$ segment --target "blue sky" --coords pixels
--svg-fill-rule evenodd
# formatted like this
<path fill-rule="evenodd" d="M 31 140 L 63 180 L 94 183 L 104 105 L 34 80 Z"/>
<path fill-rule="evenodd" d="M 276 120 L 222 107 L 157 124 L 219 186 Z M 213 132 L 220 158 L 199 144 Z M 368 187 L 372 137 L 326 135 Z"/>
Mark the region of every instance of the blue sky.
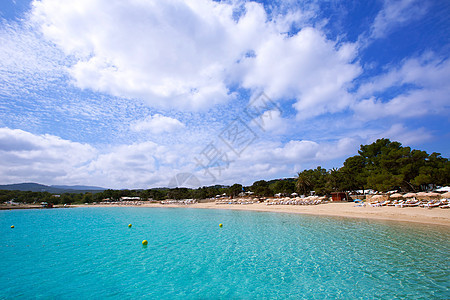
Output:
<path fill-rule="evenodd" d="M 450 59 L 450 3 L 446 1 L 209 1 L 133 1 L 79 0 L 73 1 L 45 0 L 37 1 L 7 0 L 0 3 L 0 182 L 4 184 L 22 182 L 93 185 L 111 188 L 151 188 L 171 185 L 178 174 L 189 174 L 199 180 L 183 182 L 185 186 L 242 183 L 248 185 L 259 179 L 293 177 L 301 170 L 321 166 L 327 168 L 340 167 L 345 158 L 356 154 L 359 146 L 383 138 L 399 141 L 404 145 L 449 157 Z"/>

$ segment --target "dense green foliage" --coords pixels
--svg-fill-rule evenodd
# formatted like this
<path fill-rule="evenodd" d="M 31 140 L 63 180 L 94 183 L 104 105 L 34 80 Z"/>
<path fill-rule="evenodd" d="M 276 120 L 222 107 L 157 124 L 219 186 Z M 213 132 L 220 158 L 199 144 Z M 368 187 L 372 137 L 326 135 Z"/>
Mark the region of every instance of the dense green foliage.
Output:
<path fill-rule="evenodd" d="M 395 189 L 403 191 L 417 191 L 426 190 L 429 186 L 444 185 L 450 185 L 450 161 L 437 153 L 428 154 L 424 151 L 418 150 L 413 150 L 409 147 L 403 147 L 399 142 L 392 142 L 387 139 L 380 139 L 369 145 L 361 145 L 358 155 L 347 158 L 341 168 L 328 170 L 320 167 L 299 172 L 296 179 L 292 178 L 268 181 L 260 180 L 247 187 L 237 183 L 231 186 L 221 186 L 217 185 L 195 189 L 181 188 L 162 188 L 142 190 L 108 190 L 92 193 L 64 193 L 60 195 L 53 195 L 48 192 L 33 192 L 0 190 L 0 203 L 11 201 L 23 203 L 32 203 L 47 202 L 55 204 L 86 203 L 99 202 L 105 199 L 116 201 L 123 197 L 139 197 L 143 200 L 184 199 L 205 199 L 224 194 L 234 198 L 244 191 L 252 191 L 255 196 L 263 197 L 272 196 L 279 193 L 286 197 L 294 192 L 306 195 L 313 191 L 322 195 L 329 194 L 334 191 L 352 191 L 366 189 L 373 189 L 379 191 L 386 191 Z"/>
<path fill-rule="evenodd" d="M 347 158 L 341 168 L 327 171 L 319 167 L 313 170 L 305 170 L 299 173 L 297 179 L 297 190 L 304 195 L 313 190 L 320 195 L 336 191 L 352 191 L 360 189 L 373 189 L 379 191 L 386 191 L 396 189 L 405 192 L 426 190 L 429 186 L 444 185 L 450 185 L 450 163 L 448 159 L 443 157 L 438 153 L 427 154 L 424 150 L 413 150 L 409 147 L 403 147 L 399 142 L 392 142 L 388 139 L 380 139 L 369 145 L 361 145 L 358 155 Z"/>

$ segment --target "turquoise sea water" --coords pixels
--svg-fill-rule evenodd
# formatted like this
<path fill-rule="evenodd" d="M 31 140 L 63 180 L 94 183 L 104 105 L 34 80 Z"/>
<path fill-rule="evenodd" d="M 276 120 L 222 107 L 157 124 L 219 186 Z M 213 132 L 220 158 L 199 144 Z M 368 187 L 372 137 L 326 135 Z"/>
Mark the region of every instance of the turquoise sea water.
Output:
<path fill-rule="evenodd" d="M 287 214 L 182 208 L 113 208 L 84 208 L 0 211 L 0 299 L 134 299 L 138 298 L 159 299 L 394 299 L 450 299 L 449 255 L 450 251 L 450 231 L 445 227 Z M 145 238 L 149 242 L 146 248 L 141 243 Z"/>

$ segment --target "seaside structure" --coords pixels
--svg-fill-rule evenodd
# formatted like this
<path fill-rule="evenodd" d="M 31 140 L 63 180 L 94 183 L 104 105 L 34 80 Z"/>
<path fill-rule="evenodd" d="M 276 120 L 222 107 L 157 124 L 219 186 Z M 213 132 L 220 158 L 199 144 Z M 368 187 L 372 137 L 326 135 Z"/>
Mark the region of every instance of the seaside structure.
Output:
<path fill-rule="evenodd" d="M 332 201 L 348 201 L 350 198 L 347 193 L 343 192 L 332 192 L 331 195 Z"/>

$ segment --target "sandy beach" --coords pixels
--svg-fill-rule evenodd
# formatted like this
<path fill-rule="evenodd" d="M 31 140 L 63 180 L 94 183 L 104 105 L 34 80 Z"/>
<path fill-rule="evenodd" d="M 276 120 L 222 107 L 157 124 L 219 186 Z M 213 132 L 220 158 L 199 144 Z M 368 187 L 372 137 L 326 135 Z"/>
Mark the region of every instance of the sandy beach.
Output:
<path fill-rule="evenodd" d="M 329 216 L 355 218 L 385 220 L 390 221 L 410 222 L 450 226 L 450 209 L 411 207 L 404 208 L 392 207 L 372 207 L 367 205 L 362 207 L 358 206 L 351 202 L 333 202 L 317 205 L 267 205 L 260 203 L 243 205 L 235 204 L 217 204 L 212 201 L 207 203 L 198 203 L 186 205 L 170 204 L 162 204 L 150 203 L 141 205 L 138 207 L 166 207 L 212 209 L 220 209 L 239 210 L 286 213 L 304 214 Z M 91 206 L 112 206 L 110 205 L 88 205 Z"/>

